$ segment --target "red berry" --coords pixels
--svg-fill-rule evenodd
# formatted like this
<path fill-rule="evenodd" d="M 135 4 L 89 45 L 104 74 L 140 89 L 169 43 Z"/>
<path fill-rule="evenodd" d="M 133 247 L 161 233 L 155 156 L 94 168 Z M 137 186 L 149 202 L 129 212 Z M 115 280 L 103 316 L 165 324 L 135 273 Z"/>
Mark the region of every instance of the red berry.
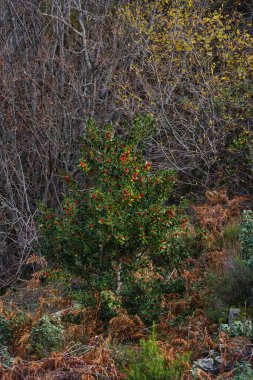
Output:
<path fill-rule="evenodd" d="M 65 175 L 64 178 L 64 179 L 67 183 L 71 182 L 71 180 L 69 176 Z"/>
<path fill-rule="evenodd" d="M 150 162 L 146 162 L 145 166 L 144 167 L 145 170 L 147 170 L 151 167 L 151 163 Z"/>
<path fill-rule="evenodd" d="M 169 218 L 172 218 L 174 216 L 174 212 L 172 210 L 168 210 L 167 213 Z"/>

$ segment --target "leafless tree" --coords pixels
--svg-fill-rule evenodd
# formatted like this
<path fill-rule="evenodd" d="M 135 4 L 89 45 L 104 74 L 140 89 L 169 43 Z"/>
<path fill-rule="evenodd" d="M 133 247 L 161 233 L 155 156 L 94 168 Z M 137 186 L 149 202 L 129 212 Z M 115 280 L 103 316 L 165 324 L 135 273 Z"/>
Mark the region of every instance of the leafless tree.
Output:
<path fill-rule="evenodd" d="M 0 286 L 6 285 L 14 281 L 19 275 L 28 255 L 33 251 L 37 238 L 33 219 L 37 201 L 42 200 L 49 206 L 60 206 L 60 201 L 62 188 L 61 172 L 71 171 L 78 158 L 81 137 L 85 121 L 97 113 L 101 119 L 111 119 L 110 108 L 107 100 L 109 86 L 117 60 L 114 40 L 110 24 L 109 13 L 110 1 L 58 0 L 46 1 L 2 0 L 0 12 L 0 40 L 1 47 L 0 64 L 1 68 L 0 143 L 1 234 L 1 259 L 0 263 L 1 279 Z"/>

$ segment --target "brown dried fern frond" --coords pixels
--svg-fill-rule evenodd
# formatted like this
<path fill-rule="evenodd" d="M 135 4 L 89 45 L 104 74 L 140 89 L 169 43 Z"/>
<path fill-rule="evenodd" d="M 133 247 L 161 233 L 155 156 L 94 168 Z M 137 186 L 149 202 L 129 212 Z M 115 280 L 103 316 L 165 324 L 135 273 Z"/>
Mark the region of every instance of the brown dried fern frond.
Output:
<path fill-rule="evenodd" d="M 209 237 L 212 237 L 214 240 L 218 235 L 222 236 L 223 231 L 223 227 L 231 222 L 234 218 L 239 216 L 241 211 L 243 207 L 243 202 L 246 201 L 252 200 L 252 197 L 246 196 L 237 196 L 232 199 L 228 199 L 227 194 L 225 190 L 219 191 L 208 191 L 205 193 L 208 200 L 208 203 L 198 206 L 193 206 L 193 210 L 195 211 L 197 219 L 198 219 L 201 227 L 202 228 L 209 232 Z"/>
<path fill-rule="evenodd" d="M 102 378 L 114 380 L 118 379 L 117 372 L 113 361 L 110 356 L 110 352 L 103 343 L 100 347 L 95 347 L 86 354 L 79 356 L 72 356 L 69 352 L 57 353 L 52 354 L 50 357 L 44 359 L 38 360 L 24 361 L 20 359 L 14 363 L 11 368 L 5 368 L 0 365 L 0 376 L 1 380 L 50 380 L 83 379 L 89 380 L 98 378 Z"/>
<path fill-rule="evenodd" d="M 144 326 L 143 322 L 141 320 L 138 316 L 130 317 L 130 316 L 126 314 L 122 314 L 122 315 L 112 318 L 109 323 L 109 337 L 113 340 L 117 340 L 118 342 L 122 342 L 128 340 L 134 340 L 139 339 L 144 337 L 142 330 Z"/>
<path fill-rule="evenodd" d="M 211 204 L 213 205 L 218 204 L 227 204 L 228 202 L 227 190 L 223 189 L 219 191 L 206 191 L 205 194 L 206 197 L 210 203 Z"/>
<path fill-rule="evenodd" d="M 47 266 L 47 262 L 45 258 L 42 256 L 38 254 L 34 253 L 32 254 L 27 258 L 26 263 L 27 264 L 35 264 L 43 268 Z"/>

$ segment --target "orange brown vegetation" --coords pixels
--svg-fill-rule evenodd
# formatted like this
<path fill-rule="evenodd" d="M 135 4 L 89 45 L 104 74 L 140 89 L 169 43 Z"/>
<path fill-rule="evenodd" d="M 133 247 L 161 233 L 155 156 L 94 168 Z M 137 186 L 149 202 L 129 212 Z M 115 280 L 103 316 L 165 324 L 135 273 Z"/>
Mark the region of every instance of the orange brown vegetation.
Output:
<path fill-rule="evenodd" d="M 30 379 L 51 380 L 79 379 L 82 380 L 92 380 L 97 378 L 97 376 L 101 376 L 101 378 L 114 379 L 118 379 L 117 372 L 112 359 L 111 359 L 109 350 L 105 348 L 105 344 L 101 344 L 97 347 L 95 346 L 91 346 L 87 354 L 76 355 L 74 356 L 67 351 L 62 353 L 54 353 L 51 357 L 40 360 L 23 361 L 22 359 L 16 359 L 16 360 L 11 369 L 6 369 L 2 366 L 0 366 L 0 375 L 2 380 L 26 380 Z"/>
<path fill-rule="evenodd" d="M 144 337 L 143 331 L 144 325 L 140 318 L 138 316 L 130 317 L 130 316 L 126 314 L 122 314 L 121 316 L 115 317 L 110 320 L 109 325 L 109 331 L 108 329 L 110 339 L 115 340 L 119 342 L 138 340 Z"/>
<path fill-rule="evenodd" d="M 15 331 L 13 337 L 13 350 L 12 355 L 15 359 L 9 369 L 0 365 L 0 378 L 4 380 L 56 380 L 71 379 L 90 380 L 98 378 L 111 379 L 123 379 L 125 375 L 121 374 L 117 369 L 110 347 L 134 342 L 132 350 L 138 350 L 138 340 L 148 337 L 148 330 L 141 319 L 137 316 L 129 316 L 124 308 L 106 325 L 99 320 L 99 309 L 102 305 L 98 302 L 96 307 L 76 309 L 72 300 L 64 295 L 60 289 L 48 284 L 42 284 L 40 280 L 43 270 L 38 270 L 27 284 L 16 293 L 7 292 L 0 304 L 0 314 L 9 320 L 13 319 L 18 313 L 20 307 L 26 306 L 26 322 Z M 212 290 L 207 287 L 206 279 L 210 268 L 220 277 L 226 268 L 225 264 L 229 254 L 224 248 L 218 249 L 209 249 L 197 258 L 189 258 L 182 262 L 180 268 L 172 270 L 171 279 L 176 280 L 180 278 L 184 279 L 186 292 L 182 295 L 175 293 L 166 294 L 163 300 L 164 312 L 157 327 L 157 331 L 159 339 L 158 344 L 169 366 L 178 356 L 191 353 L 191 363 L 200 358 L 209 357 L 211 349 L 218 352 L 222 360 L 222 366 L 219 375 L 210 375 L 197 367 L 194 379 L 202 380 L 223 379 L 233 379 L 233 373 L 230 364 L 243 360 L 252 361 L 252 346 L 248 339 L 244 337 L 231 338 L 224 333 L 218 333 L 218 326 L 209 320 L 205 312 L 205 304 L 209 299 Z M 223 227 L 237 222 L 240 218 L 240 211 L 250 197 L 235 197 L 229 200 L 226 190 L 220 191 L 210 191 L 206 193 L 208 203 L 193 207 L 200 225 L 207 230 L 207 238 L 212 241 L 223 234 Z M 31 356 L 29 352 L 29 337 L 33 325 L 45 314 L 62 318 L 79 316 L 79 323 L 64 322 L 65 342 L 65 349 L 61 352 L 55 352 L 51 356 L 39 360 Z M 158 278 L 151 265 L 150 272 L 137 271 L 135 275 L 136 280 L 144 280 L 149 277 Z M 189 364 L 181 380 L 193 380 Z M 32 255 L 29 263 L 37 263 L 43 267 L 43 263 L 37 255 Z M 34 311 L 31 306 L 34 302 L 37 306 Z M 176 322 L 181 318 L 181 322 Z"/>
<path fill-rule="evenodd" d="M 214 240 L 217 236 L 221 236 L 223 232 L 223 227 L 227 224 L 232 222 L 235 217 L 239 217 L 241 211 L 244 206 L 244 202 L 252 200 L 252 197 L 248 196 L 237 196 L 232 199 L 229 199 L 226 190 L 221 190 L 219 191 L 208 191 L 205 193 L 208 203 L 204 204 L 200 206 L 193 206 L 196 216 L 199 221 L 201 227 L 207 231 L 209 238 Z"/>

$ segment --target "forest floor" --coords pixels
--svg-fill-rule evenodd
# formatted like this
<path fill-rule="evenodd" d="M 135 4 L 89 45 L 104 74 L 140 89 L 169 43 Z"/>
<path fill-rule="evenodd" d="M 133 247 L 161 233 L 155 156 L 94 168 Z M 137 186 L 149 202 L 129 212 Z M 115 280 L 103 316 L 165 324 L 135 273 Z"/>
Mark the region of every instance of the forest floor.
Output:
<path fill-rule="evenodd" d="M 239 249 L 238 231 L 241 221 L 241 210 L 252 206 L 248 198 L 238 197 L 224 202 L 219 194 L 219 199 L 214 200 L 215 194 L 209 194 L 209 203 L 194 207 L 195 216 L 206 231 L 206 249 L 197 259 L 192 258 L 190 268 L 173 271 L 173 278 L 183 278 L 186 287 L 183 294 L 171 293 L 164 298 L 164 312 L 155 326 L 145 324 L 138 315 L 130 315 L 123 309 L 115 316 L 109 320 L 102 320 L 101 315 L 101 304 L 91 307 L 86 307 L 78 301 L 77 295 L 85 291 L 82 287 L 82 279 L 75 277 L 66 279 L 59 268 L 43 267 L 34 273 L 30 279 L 24 280 L 14 288 L 8 290 L 0 297 L 0 375 L 3 380 L 22 380 L 39 379 L 48 380 L 79 379 L 83 380 L 100 379 L 208 379 L 253 379 L 251 367 L 253 360 L 252 300 L 247 294 L 247 285 L 252 292 L 252 278 L 244 267 L 237 262 Z M 147 369 L 149 361 L 154 369 Z"/>

